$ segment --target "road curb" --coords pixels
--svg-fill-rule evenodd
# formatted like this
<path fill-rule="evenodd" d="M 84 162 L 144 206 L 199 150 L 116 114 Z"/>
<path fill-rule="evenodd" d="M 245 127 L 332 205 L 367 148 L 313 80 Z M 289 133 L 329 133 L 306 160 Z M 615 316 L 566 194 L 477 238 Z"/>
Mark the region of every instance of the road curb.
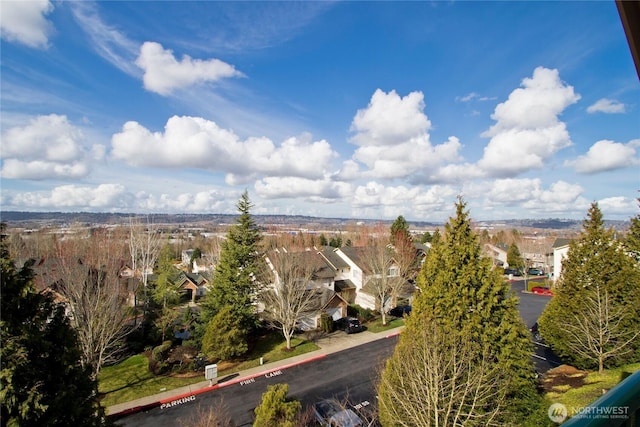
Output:
<path fill-rule="evenodd" d="M 108 414 L 108 417 L 115 420 L 140 412 L 148 410 L 192 397 L 204 393 L 232 385 L 281 370 L 290 368 L 322 359 L 327 357 L 327 354 L 320 354 L 308 358 L 269 369 L 253 374 L 248 375 L 241 377 L 235 378 L 231 380 L 198 389 L 146 404 L 125 409 L 121 411 Z"/>

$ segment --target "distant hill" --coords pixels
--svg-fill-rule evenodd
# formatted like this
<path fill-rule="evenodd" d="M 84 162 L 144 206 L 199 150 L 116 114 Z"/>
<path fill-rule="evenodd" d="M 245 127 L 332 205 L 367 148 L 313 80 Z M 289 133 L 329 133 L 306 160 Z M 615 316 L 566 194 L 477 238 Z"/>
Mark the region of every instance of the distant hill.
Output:
<path fill-rule="evenodd" d="M 0 213 L 0 220 L 16 227 L 37 228 L 48 226 L 54 227 L 67 226 L 74 224 L 95 225 L 106 225 L 127 224 L 131 217 L 146 221 L 148 217 L 152 222 L 162 224 L 231 224 L 237 219 L 237 214 L 152 214 L 114 213 L 71 212 L 39 212 L 7 211 Z M 335 227 L 339 229 L 344 226 L 356 223 L 370 225 L 380 223 L 391 224 L 394 220 L 339 218 L 326 218 L 296 215 L 253 215 L 256 222 L 261 225 L 270 225 L 297 226 L 301 228 L 312 227 Z M 524 228 L 554 230 L 580 230 L 583 220 L 556 219 L 521 219 L 476 221 L 475 226 L 491 228 L 512 228 L 517 229 Z M 423 228 L 435 228 L 442 227 L 444 223 L 419 221 L 408 221 L 412 227 Z M 607 227 L 618 229 L 626 229 L 630 221 L 605 221 Z"/>

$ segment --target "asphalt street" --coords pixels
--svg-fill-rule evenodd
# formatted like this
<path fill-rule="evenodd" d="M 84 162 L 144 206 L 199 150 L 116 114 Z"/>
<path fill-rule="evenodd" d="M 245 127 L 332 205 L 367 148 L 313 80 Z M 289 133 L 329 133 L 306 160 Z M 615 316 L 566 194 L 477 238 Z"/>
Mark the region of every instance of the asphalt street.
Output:
<path fill-rule="evenodd" d="M 118 425 L 142 427 L 171 427 L 180 426 L 182 422 L 196 416 L 211 407 L 219 411 L 224 410 L 230 414 L 237 426 L 252 426 L 254 408 L 260 403 L 262 394 L 271 384 L 284 383 L 289 384 L 289 396 L 302 402 L 304 408 L 323 398 L 333 398 L 358 411 L 366 412 L 375 406 L 375 385 L 377 376 L 383 363 L 392 353 L 398 338 L 393 336 L 328 355 L 322 359 L 281 370 L 277 370 L 248 380 L 183 399 L 177 404 L 161 406 L 153 409 L 128 416 L 118 421 Z"/>

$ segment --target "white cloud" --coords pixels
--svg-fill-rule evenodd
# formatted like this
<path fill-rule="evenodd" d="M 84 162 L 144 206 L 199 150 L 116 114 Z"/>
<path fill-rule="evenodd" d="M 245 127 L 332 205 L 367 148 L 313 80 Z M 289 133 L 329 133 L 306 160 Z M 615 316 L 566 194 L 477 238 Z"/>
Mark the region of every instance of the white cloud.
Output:
<path fill-rule="evenodd" d="M 521 87 L 513 91 L 509 96 L 508 100 L 498 105 L 491 117 L 497 122 L 481 136 L 492 137 L 478 165 L 488 173 L 497 176 L 512 176 L 530 169 L 542 167 L 547 159 L 559 150 L 572 144 L 565 124 L 557 118 L 567 107 L 580 99 L 580 95 L 574 93 L 573 87 L 565 84 L 561 81 L 557 70 L 539 67 L 534 70 L 532 78 L 524 78 Z"/>
<path fill-rule="evenodd" d="M 636 153 L 635 142 L 633 141 L 628 144 L 623 144 L 608 140 L 600 140 L 590 147 L 587 153 L 571 161 L 565 161 L 565 166 L 572 166 L 579 173 L 590 174 L 635 166 L 640 164 L 640 159 Z"/>
<path fill-rule="evenodd" d="M 625 113 L 625 105 L 618 101 L 605 98 L 602 98 L 587 108 L 587 112 L 592 114 L 598 112 L 612 114 L 621 113 Z"/>
<path fill-rule="evenodd" d="M 101 209 L 111 210 L 115 208 L 129 208 L 132 204 L 132 199 L 130 194 L 126 193 L 124 186 L 117 184 L 102 184 L 95 187 L 72 185 L 65 185 L 54 188 L 50 193 L 34 192 L 28 192 L 16 195 L 12 198 L 11 203 L 18 206 L 23 206 L 27 208 L 77 208 L 81 209 L 85 208 L 90 210 Z"/>
<path fill-rule="evenodd" d="M 3 164 L 1 174 L 3 178 L 43 180 L 50 178 L 77 178 L 86 176 L 89 172 L 92 161 L 101 159 L 104 153 L 104 147 L 96 144 L 88 151 L 83 145 L 85 138 L 82 131 L 70 123 L 66 116 L 52 114 L 45 116 L 39 116 L 30 120 L 29 125 L 10 128 L 2 137 L 2 154 Z"/>
<path fill-rule="evenodd" d="M 352 159 L 366 165 L 369 169 L 362 172 L 362 176 L 381 179 L 387 179 L 407 177 L 418 171 L 437 169 L 442 163 L 458 161 L 461 144 L 457 138 L 451 137 L 443 144 L 434 146 L 430 143 L 428 131 L 432 125 L 423 111 L 424 107 L 423 94 L 419 92 L 413 92 L 402 98 L 394 91 L 386 93 L 378 89 L 373 95 L 367 107 L 358 111 L 352 122 L 351 129 L 357 133 L 349 140 L 358 146 Z"/>
<path fill-rule="evenodd" d="M 305 198 L 311 201 L 320 202 L 335 201 L 348 196 L 351 192 L 351 186 L 347 183 L 331 181 L 327 179 L 321 180 L 313 180 L 295 177 L 268 177 L 258 180 L 255 184 L 255 188 L 258 195 L 266 199 L 285 198 Z"/>
<path fill-rule="evenodd" d="M 589 206 L 589 202 L 582 196 L 584 190 L 579 184 L 571 184 L 564 181 L 557 181 L 551 184 L 548 189 L 544 189 L 541 178 L 533 179 L 499 179 L 492 182 L 486 181 L 479 185 L 475 185 L 474 194 L 483 201 L 485 208 L 499 208 L 503 211 L 505 207 L 512 207 L 526 212 L 525 217 L 548 217 L 552 215 L 560 215 L 581 216 Z M 520 212 L 516 216 L 523 217 Z"/>
<path fill-rule="evenodd" d="M 134 166 L 177 168 L 196 168 L 227 173 L 227 182 L 231 184 L 245 183 L 259 175 L 284 176 L 292 176 L 310 179 L 322 179 L 330 167 L 330 163 L 337 155 L 326 140 L 311 141 L 310 136 L 292 137 L 286 140 L 277 148 L 269 138 L 249 138 L 242 142 L 232 131 L 218 127 L 216 123 L 197 117 L 183 117 L 173 116 L 166 122 L 164 134 L 157 131 L 153 133 L 136 122 L 127 122 L 120 133 L 112 136 L 112 156 Z"/>
<path fill-rule="evenodd" d="M 361 146 L 387 146 L 401 144 L 414 137 L 426 134 L 432 124 L 423 112 L 424 106 L 423 94 L 419 92 L 413 92 L 402 98 L 393 90 L 387 94 L 378 88 L 373 95 L 366 109 L 358 110 L 351 124 L 351 130 L 357 132 L 350 140 L 355 144 Z"/>
<path fill-rule="evenodd" d="M 48 45 L 48 38 L 54 29 L 52 24 L 44 17 L 53 11 L 54 5 L 47 0 L 30 0 L 28 1 L 2 1 L 0 19 L 0 32 L 2 39 L 12 42 L 16 42 L 21 43 L 33 48 L 46 48 Z"/>
<path fill-rule="evenodd" d="M 137 57 L 139 49 L 139 44 L 127 38 L 125 34 L 117 29 L 115 26 L 111 26 L 104 22 L 99 15 L 95 3 L 80 1 L 78 2 L 70 2 L 71 8 L 74 18 L 79 26 L 93 43 L 93 47 L 100 56 L 107 61 L 123 72 L 131 76 L 137 77 L 141 75 L 140 71 L 134 64 L 135 58 Z"/>
<path fill-rule="evenodd" d="M 187 55 L 183 55 L 181 61 L 177 61 L 171 50 L 165 49 L 159 43 L 151 42 L 144 42 L 140 49 L 140 54 L 135 64 L 144 70 L 143 80 L 145 89 L 163 95 L 170 95 L 174 90 L 205 82 L 214 82 L 225 78 L 243 76 L 232 66 L 216 58 L 207 60 L 193 59 Z"/>
<path fill-rule="evenodd" d="M 354 192 L 352 203 L 352 214 L 357 217 L 381 217 L 391 218 L 402 215 L 414 218 L 433 219 L 441 219 L 445 213 L 450 213 L 453 203 L 452 198 L 456 195 L 456 191 L 453 187 L 436 185 L 425 188 L 418 186 L 386 186 L 380 183 L 371 181 L 362 186 L 358 186 Z"/>
<path fill-rule="evenodd" d="M 628 212 L 632 212 L 637 211 L 638 203 L 637 199 L 629 198 L 627 197 L 617 196 L 615 197 L 610 197 L 598 200 L 598 204 L 604 215 L 607 217 L 614 214 L 627 214 Z"/>

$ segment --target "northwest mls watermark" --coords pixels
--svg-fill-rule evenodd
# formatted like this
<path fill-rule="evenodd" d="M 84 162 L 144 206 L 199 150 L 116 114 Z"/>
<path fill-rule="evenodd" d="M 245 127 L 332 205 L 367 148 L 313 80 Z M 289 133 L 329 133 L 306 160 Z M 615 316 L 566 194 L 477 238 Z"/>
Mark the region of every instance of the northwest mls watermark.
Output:
<path fill-rule="evenodd" d="M 558 423 L 564 422 L 567 418 L 590 419 L 629 419 L 629 406 L 601 406 L 596 407 L 592 406 L 582 407 L 572 407 L 568 408 L 566 405 L 559 403 L 553 403 L 548 410 L 548 415 L 551 421 Z"/>

